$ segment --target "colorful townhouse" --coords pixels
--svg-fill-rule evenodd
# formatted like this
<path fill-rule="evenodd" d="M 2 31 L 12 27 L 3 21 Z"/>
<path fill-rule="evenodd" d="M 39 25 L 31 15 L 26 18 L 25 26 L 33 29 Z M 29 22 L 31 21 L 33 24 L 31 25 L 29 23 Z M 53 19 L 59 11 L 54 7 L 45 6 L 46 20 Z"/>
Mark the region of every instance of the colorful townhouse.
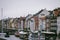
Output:
<path fill-rule="evenodd" d="M 33 32 L 38 30 L 38 17 L 34 15 L 28 19 L 30 22 L 29 24 L 31 25 L 29 25 L 30 27 L 31 32 Z"/>
<path fill-rule="evenodd" d="M 54 32 L 58 34 L 60 30 L 59 28 L 60 28 L 59 24 L 60 26 L 60 8 L 57 8 L 53 10 L 52 14 L 50 14 L 50 31 Z"/>
<path fill-rule="evenodd" d="M 39 31 L 46 31 L 48 27 L 46 26 L 47 24 L 46 19 L 47 21 L 46 15 L 47 17 L 50 13 L 45 9 L 43 9 L 41 10 L 28 19 L 30 21 L 29 25 L 30 23 L 29 27 L 30 25 L 31 34 L 32 32 L 32 38 L 34 36 L 35 37 L 39 37 L 38 34 Z M 40 36 L 40 33 L 39 34 Z M 43 35 L 42 34 L 42 36 L 43 36 Z M 44 38 L 43 37 L 43 39 L 44 39 Z"/>
<path fill-rule="evenodd" d="M 47 11 L 49 10 L 43 9 L 36 14 L 36 15 L 38 18 L 38 29 L 39 31 L 43 31 L 46 30 L 47 27 L 45 26 L 47 25 L 46 22 L 47 18 L 45 17 L 48 16 L 50 13 Z"/>
<path fill-rule="evenodd" d="M 49 30 L 50 32 L 54 32 L 55 34 L 53 38 L 53 40 L 56 40 L 56 36 L 57 38 L 60 32 L 60 8 L 57 8 L 52 11 L 48 11 L 50 12 L 49 16 L 46 16 L 50 18 L 48 18 L 50 23 L 48 24 L 50 24 L 49 27 L 50 25 Z"/>
<path fill-rule="evenodd" d="M 16 30 L 20 31 L 21 27 L 21 19 L 19 18 L 14 18 L 13 21 L 13 25 L 15 29 Z"/>
<path fill-rule="evenodd" d="M 47 17 L 50 13 L 49 14 L 48 10 L 44 9 L 42 9 L 38 16 L 39 18 L 39 31 L 46 31 L 47 25 L 46 27 L 47 23 L 46 21 L 47 21 L 46 15 Z"/>
<path fill-rule="evenodd" d="M 57 21 L 57 26 L 58 26 L 57 30 L 57 34 L 59 34 L 60 32 L 60 8 L 58 8 L 58 12 L 57 16 L 58 14 Z"/>
<path fill-rule="evenodd" d="M 32 16 L 29 20 L 30 20 L 30 29 L 32 32 L 35 31 L 39 31 L 46 30 L 46 16 L 50 14 L 49 13 L 46 9 L 43 9 L 41 10 L 37 13 Z"/>
<path fill-rule="evenodd" d="M 25 27 L 27 31 L 30 31 L 30 22 L 29 18 L 33 17 L 32 16 L 32 14 L 28 14 L 26 17 L 25 22 Z"/>
<path fill-rule="evenodd" d="M 25 26 L 25 17 L 20 17 L 20 29 L 23 30 L 24 30 Z"/>
<path fill-rule="evenodd" d="M 12 28 L 12 26 L 13 18 L 11 18 L 8 23 L 8 29 Z"/>

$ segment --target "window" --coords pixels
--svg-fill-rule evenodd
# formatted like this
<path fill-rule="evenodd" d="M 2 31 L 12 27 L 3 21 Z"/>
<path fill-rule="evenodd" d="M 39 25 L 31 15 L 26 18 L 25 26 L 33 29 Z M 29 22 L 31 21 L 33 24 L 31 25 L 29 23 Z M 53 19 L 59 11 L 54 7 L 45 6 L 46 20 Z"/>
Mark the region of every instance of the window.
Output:
<path fill-rule="evenodd" d="M 46 14 L 41 14 L 41 16 L 44 16 Z"/>

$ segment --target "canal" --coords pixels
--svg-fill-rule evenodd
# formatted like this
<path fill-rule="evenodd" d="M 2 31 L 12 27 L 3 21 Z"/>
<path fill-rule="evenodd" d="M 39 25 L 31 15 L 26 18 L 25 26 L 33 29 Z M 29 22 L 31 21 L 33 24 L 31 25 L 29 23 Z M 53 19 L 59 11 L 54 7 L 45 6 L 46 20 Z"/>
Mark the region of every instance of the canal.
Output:
<path fill-rule="evenodd" d="M 10 37 L 5 38 L 8 40 L 27 40 L 25 39 L 21 39 L 18 37 L 13 36 L 15 35 L 10 35 Z M 36 38 L 32 37 L 34 38 L 30 37 L 29 36 L 28 40 L 39 40 L 39 38 Z"/>

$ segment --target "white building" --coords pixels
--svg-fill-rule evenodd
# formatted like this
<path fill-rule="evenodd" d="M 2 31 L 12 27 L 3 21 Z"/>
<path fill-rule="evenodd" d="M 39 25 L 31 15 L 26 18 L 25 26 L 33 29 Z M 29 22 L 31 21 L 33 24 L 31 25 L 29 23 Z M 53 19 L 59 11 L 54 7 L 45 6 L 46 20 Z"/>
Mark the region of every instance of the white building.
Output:
<path fill-rule="evenodd" d="M 31 18 L 30 21 L 30 28 L 31 32 L 34 32 L 35 30 L 35 25 L 34 21 L 35 23 L 34 18 Z"/>
<path fill-rule="evenodd" d="M 38 16 L 39 18 L 39 30 L 45 30 L 46 26 L 46 16 L 50 14 L 46 9 L 42 9 Z"/>
<path fill-rule="evenodd" d="M 33 15 L 29 14 L 26 16 L 25 24 L 25 28 L 29 28 L 30 26 L 30 22 L 29 18 L 33 17 L 31 16 Z"/>

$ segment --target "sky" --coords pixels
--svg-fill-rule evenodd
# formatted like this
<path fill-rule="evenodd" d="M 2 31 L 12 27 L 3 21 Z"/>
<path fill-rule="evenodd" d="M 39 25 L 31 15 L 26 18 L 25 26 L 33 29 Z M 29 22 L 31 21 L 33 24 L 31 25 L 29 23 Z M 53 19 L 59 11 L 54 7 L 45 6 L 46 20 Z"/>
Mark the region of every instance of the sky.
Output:
<path fill-rule="evenodd" d="M 41 10 L 42 9 L 46 8 L 48 10 L 53 10 L 55 8 L 60 7 L 60 0 L 0 0 L 0 20 L 2 18 L 1 15 L 1 8 L 3 8 L 3 18 L 8 18 L 9 17 L 13 18 L 23 16 L 27 16 L 29 14 L 34 14 Z"/>

